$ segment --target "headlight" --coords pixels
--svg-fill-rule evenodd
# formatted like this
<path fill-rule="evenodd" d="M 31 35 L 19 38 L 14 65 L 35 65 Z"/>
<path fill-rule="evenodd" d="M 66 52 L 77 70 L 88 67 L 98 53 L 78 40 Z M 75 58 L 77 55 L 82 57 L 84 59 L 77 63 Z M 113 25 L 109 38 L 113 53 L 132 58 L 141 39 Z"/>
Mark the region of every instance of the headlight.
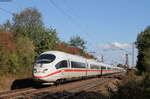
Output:
<path fill-rule="evenodd" d="M 44 72 L 48 70 L 48 69 L 44 69 L 43 72 L 44 73 L 46 73 Z"/>

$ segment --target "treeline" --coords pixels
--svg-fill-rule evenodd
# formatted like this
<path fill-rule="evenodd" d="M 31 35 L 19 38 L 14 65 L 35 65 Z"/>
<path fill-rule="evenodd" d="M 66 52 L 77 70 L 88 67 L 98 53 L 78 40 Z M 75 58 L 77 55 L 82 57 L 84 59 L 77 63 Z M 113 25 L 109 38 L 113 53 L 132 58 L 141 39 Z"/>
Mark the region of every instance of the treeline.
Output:
<path fill-rule="evenodd" d="M 116 90 L 110 87 L 108 87 L 109 97 L 108 99 L 149 99 L 150 97 L 150 26 L 145 29 L 145 30 L 138 34 L 137 39 L 135 43 L 138 50 L 137 63 L 136 68 L 138 69 L 134 69 L 128 72 L 127 73 L 120 82 L 114 83 Z"/>
<path fill-rule="evenodd" d="M 137 66 L 136 66 L 138 69 L 140 74 L 145 73 L 149 73 L 150 75 L 150 26 L 148 26 L 145 30 L 138 34 L 138 36 L 136 41 L 136 45 L 138 49 L 137 64 Z"/>
<path fill-rule="evenodd" d="M 30 72 L 36 56 L 45 51 L 54 50 L 58 50 L 74 54 L 81 55 L 88 58 L 95 58 L 87 53 L 86 52 L 86 43 L 83 39 L 78 36 L 73 36 L 68 43 L 67 43 L 63 41 L 59 40 L 56 29 L 43 27 L 45 26 L 42 20 L 42 16 L 40 12 L 37 9 L 33 8 L 28 8 L 21 11 L 23 12 L 18 13 L 14 13 L 13 16 L 12 21 L 8 20 L 3 24 L 0 25 L 0 74 L 4 74 L 9 73 L 17 74 L 26 72 Z"/>

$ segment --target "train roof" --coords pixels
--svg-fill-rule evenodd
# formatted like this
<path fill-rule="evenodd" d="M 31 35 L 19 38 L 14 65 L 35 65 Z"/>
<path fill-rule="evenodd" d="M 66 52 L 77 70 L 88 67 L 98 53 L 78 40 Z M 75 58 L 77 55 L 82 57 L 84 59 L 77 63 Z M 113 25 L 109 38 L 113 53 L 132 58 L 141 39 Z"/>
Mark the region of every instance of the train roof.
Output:
<path fill-rule="evenodd" d="M 85 61 L 91 64 L 103 65 L 103 66 L 116 68 L 120 69 L 122 68 L 118 67 L 112 65 L 106 64 L 102 62 L 98 62 L 97 60 L 92 59 L 88 59 L 82 56 L 71 54 L 65 52 L 59 51 L 47 51 L 41 54 L 52 54 L 58 56 L 58 55 L 64 57 L 68 58 L 73 61 L 74 60 L 81 62 L 85 62 Z"/>
<path fill-rule="evenodd" d="M 48 51 L 41 54 L 51 54 L 65 58 L 68 58 L 70 60 L 71 59 L 72 60 L 76 60 L 82 62 L 83 62 L 87 59 L 83 57 L 82 56 L 70 54 L 65 52 L 57 51 Z"/>
<path fill-rule="evenodd" d="M 70 59 L 82 61 L 88 60 L 87 61 L 98 63 L 99 62 L 93 59 L 88 59 L 82 56 L 71 54 L 65 52 L 59 51 L 48 51 L 41 54 L 53 54 L 57 56 L 57 55 L 67 57 Z"/>

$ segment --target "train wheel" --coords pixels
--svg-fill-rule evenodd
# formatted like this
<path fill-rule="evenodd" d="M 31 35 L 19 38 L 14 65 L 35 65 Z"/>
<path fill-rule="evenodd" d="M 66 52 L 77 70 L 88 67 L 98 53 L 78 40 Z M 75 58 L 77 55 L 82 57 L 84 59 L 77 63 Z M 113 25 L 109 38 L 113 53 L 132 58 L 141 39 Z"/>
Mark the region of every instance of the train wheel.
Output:
<path fill-rule="evenodd" d="M 59 80 L 58 80 L 54 83 L 56 87 L 57 86 L 59 85 Z"/>
<path fill-rule="evenodd" d="M 99 78 L 102 76 L 100 75 L 96 76 Z"/>
<path fill-rule="evenodd" d="M 55 82 L 55 86 L 57 86 L 63 83 L 65 81 L 63 79 L 59 79 Z"/>

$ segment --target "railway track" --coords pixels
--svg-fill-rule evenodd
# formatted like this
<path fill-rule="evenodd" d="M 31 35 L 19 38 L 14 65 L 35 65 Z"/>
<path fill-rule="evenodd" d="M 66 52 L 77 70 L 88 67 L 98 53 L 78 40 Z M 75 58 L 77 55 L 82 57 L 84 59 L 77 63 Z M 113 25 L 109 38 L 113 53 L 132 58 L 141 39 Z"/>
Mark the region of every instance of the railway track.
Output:
<path fill-rule="evenodd" d="M 30 92 L 37 89 L 29 88 L 25 88 L 23 89 L 12 90 L 8 91 L 0 92 L 0 99 L 5 99 L 10 98 L 15 96 L 20 95 L 27 92 Z"/>
<path fill-rule="evenodd" d="M 50 96 L 51 98 L 48 99 L 59 99 L 61 95 L 61 99 L 65 99 L 66 97 L 70 97 L 74 92 L 85 91 L 98 85 L 101 85 L 108 82 L 112 80 L 114 78 L 109 78 L 106 76 L 104 77 L 98 78 L 94 78 L 78 81 L 68 83 L 59 85 L 58 86 L 54 86 L 43 88 L 38 89 L 32 88 L 19 89 L 10 91 L 0 92 L 0 99 L 21 99 L 19 98 L 24 99 L 31 99 L 36 97 L 36 99 L 42 99 L 42 97 Z M 53 97 L 55 98 L 52 98 Z"/>

